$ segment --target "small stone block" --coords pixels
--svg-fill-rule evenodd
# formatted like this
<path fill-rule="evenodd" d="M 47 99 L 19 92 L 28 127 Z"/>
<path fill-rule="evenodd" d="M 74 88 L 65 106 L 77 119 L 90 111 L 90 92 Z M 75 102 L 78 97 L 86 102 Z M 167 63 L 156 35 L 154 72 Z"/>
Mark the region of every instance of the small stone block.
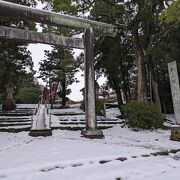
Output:
<path fill-rule="evenodd" d="M 50 129 L 47 129 L 43 130 L 30 130 L 29 136 L 35 137 L 42 136 L 46 137 L 47 136 L 52 136 L 52 130 Z"/>
<path fill-rule="evenodd" d="M 171 135 L 170 140 L 179 141 L 180 141 L 180 125 L 176 126 L 172 126 L 171 129 Z"/>
<path fill-rule="evenodd" d="M 86 138 L 95 139 L 100 139 L 104 138 L 104 136 L 102 130 L 96 130 L 98 129 L 94 130 L 83 130 L 81 131 L 81 135 Z"/>

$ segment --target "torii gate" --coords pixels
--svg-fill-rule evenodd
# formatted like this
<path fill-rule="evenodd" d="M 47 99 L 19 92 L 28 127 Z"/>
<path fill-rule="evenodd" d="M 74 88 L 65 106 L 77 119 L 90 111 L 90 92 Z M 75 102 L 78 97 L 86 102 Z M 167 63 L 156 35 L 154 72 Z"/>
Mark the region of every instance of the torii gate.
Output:
<path fill-rule="evenodd" d="M 39 43 L 49 44 L 59 46 L 64 46 L 73 48 L 84 49 L 85 51 L 85 96 L 85 109 L 86 129 L 81 132 L 84 137 L 91 138 L 100 138 L 104 137 L 103 132 L 97 129 L 97 126 L 95 110 L 95 99 L 94 76 L 94 58 L 93 35 L 93 30 L 105 35 L 114 36 L 116 35 L 116 30 L 115 26 L 105 23 L 90 20 L 72 16 L 63 15 L 56 13 L 43 10 L 40 10 L 33 8 L 21 5 L 11 3 L 3 1 L 0 1 L 0 15 L 2 16 L 22 19 L 23 20 L 33 20 L 31 21 L 47 24 L 58 26 L 62 25 L 74 28 L 85 29 L 84 34 L 84 39 L 78 38 L 63 37 L 48 33 L 41 33 L 27 30 L 23 30 L 15 28 L 0 26 L 0 36 L 5 38 L 14 39 L 25 40 L 30 42 Z"/>

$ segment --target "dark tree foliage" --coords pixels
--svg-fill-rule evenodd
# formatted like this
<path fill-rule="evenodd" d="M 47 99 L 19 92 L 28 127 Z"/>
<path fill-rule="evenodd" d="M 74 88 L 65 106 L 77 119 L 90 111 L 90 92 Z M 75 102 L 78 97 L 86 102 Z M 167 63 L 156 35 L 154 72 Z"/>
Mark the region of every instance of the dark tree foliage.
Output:
<path fill-rule="evenodd" d="M 33 76 L 35 73 L 33 70 L 33 64 L 30 51 L 27 50 L 27 46 L 28 44 L 22 41 L 12 40 L 11 40 L 0 38 L 0 96 L 1 96 L 3 92 L 3 88 L 4 84 L 10 82 L 14 83 L 17 87 L 16 93 L 17 92 L 24 79 L 28 77 L 32 77 L 30 78 L 32 83 L 33 81 Z M 35 23 L 34 23 L 27 21 L 22 21 L 16 18 L 14 19 L 10 19 L 5 17 L 1 17 L 0 21 L 0 25 L 7 26 L 11 26 L 23 29 L 35 29 Z M 11 2 L 28 6 L 35 6 L 37 1 L 33 0 L 25 0 L 27 1 L 21 0 L 13 0 L 9 2 Z"/>
<path fill-rule="evenodd" d="M 124 93 L 127 100 L 127 87 L 132 90 L 134 79 L 134 75 L 137 75 L 137 79 L 135 89 L 137 93 L 137 99 L 140 101 L 147 101 L 147 100 L 161 104 L 163 110 L 170 110 L 172 106 L 171 97 L 167 67 L 167 63 L 173 60 L 179 61 L 179 53 L 178 49 L 179 43 L 179 24 L 173 22 L 173 26 L 167 22 L 159 21 L 159 17 L 165 8 L 171 4 L 172 0 L 163 0 L 153 1 L 145 0 L 141 1 L 137 0 L 125 1 L 120 1 L 99 0 L 95 1 L 91 9 L 90 18 L 96 20 L 113 24 L 117 26 L 118 35 L 114 38 L 105 37 L 107 38 L 100 37 L 96 42 L 96 59 L 97 61 L 96 68 L 106 73 L 110 84 L 113 89 L 116 88 L 112 82 L 114 81 Z"/>
<path fill-rule="evenodd" d="M 131 73 L 134 66 L 134 56 L 133 58 L 134 53 L 132 49 L 132 44 L 131 40 L 130 33 L 127 29 L 122 29 L 121 27 L 124 22 L 124 18 L 123 17 L 125 12 L 123 6 L 120 2 L 110 1 L 105 1 L 99 0 L 94 3 L 94 6 L 91 12 L 91 17 L 92 19 L 116 25 L 118 29 L 118 33 L 117 33 L 116 37 L 105 37 L 101 36 L 97 39 L 95 43 L 96 63 L 96 70 L 100 73 L 104 73 L 107 77 L 110 87 L 114 89 L 117 95 L 119 108 L 123 104 L 121 95 L 122 89 L 124 92 L 126 101 L 131 101 L 131 94 L 130 89 L 133 85 L 133 81 L 130 80 Z"/>
<path fill-rule="evenodd" d="M 126 1 L 122 0 L 61 0 L 40 0 L 46 3 L 46 9 L 65 14 L 80 16 L 85 16 L 91 19 L 116 25 L 117 29 L 117 33 L 116 37 L 104 37 L 103 35 L 95 34 L 95 68 L 99 77 L 103 73 L 107 76 L 108 82 L 111 88 L 115 90 L 118 97 L 119 108 L 122 103 L 121 92 L 123 92 L 126 101 L 131 101 L 135 97 L 140 101 L 149 101 L 159 103 L 164 111 L 169 112 L 172 108 L 171 96 L 168 76 L 167 63 L 171 61 L 176 60 L 179 68 L 180 66 L 180 54 L 179 47 L 180 43 L 179 24 L 179 0 L 174 2 L 171 0 L 130 0 Z M 2 66 L 0 66 L 0 81 L 1 93 L 4 82 L 11 80 L 16 84 L 22 84 L 23 77 L 33 77 L 33 73 L 32 69 L 33 65 L 30 54 L 27 50 L 24 42 L 0 39 L 0 59 Z M 54 48 L 52 52 L 46 52 L 46 59 L 41 64 L 41 76 L 63 82 L 64 92 L 68 85 L 74 81 L 74 74 L 77 70 L 70 67 L 78 65 L 76 60 L 76 65 L 66 59 L 73 59 L 72 51 L 65 48 Z M 50 32 L 60 35 L 70 36 L 82 32 L 77 29 L 70 29 L 66 27 L 59 27 L 43 25 L 43 31 Z M 11 20 L 1 17 L 0 24 L 17 27 L 24 29 L 34 29 L 36 25 L 28 21 L 20 21 L 17 19 Z M 36 0 L 13 0 L 13 2 L 30 6 L 36 6 Z M 82 53 L 77 60 L 82 62 L 83 57 Z M 67 74 L 72 70 L 72 75 Z M 28 73 L 25 71 L 29 69 Z M 134 94 L 135 90 L 137 95 Z M 168 6 L 169 8 L 165 10 Z"/>

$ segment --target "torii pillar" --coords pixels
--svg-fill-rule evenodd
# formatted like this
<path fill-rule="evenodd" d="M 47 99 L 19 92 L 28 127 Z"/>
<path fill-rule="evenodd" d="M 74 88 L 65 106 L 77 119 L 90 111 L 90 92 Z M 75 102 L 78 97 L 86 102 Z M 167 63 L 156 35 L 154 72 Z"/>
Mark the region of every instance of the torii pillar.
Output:
<path fill-rule="evenodd" d="M 103 138 L 104 136 L 102 131 L 97 129 L 97 125 L 95 109 L 95 90 L 94 81 L 95 77 L 94 66 L 94 54 L 93 35 L 93 31 L 92 27 L 89 27 L 85 29 L 84 36 L 85 56 L 85 99 L 85 113 L 86 125 L 86 129 L 81 132 L 81 135 L 87 138 Z"/>

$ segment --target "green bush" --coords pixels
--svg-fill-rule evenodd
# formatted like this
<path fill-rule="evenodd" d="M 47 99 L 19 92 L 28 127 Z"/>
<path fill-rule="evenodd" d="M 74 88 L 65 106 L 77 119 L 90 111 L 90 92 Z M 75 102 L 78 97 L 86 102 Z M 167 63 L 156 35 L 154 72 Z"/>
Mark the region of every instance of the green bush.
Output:
<path fill-rule="evenodd" d="M 122 108 L 124 115 L 126 124 L 130 127 L 133 128 L 151 129 L 152 128 L 161 128 L 163 125 L 163 116 L 159 109 L 157 105 L 153 103 L 143 102 L 131 102 L 133 103 L 129 103 L 123 106 Z"/>
<path fill-rule="evenodd" d="M 23 87 L 25 88 L 21 88 L 15 98 L 17 104 L 18 103 L 38 103 L 39 101 L 39 96 L 42 94 L 41 89 L 40 89 L 36 87 Z"/>
<path fill-rule="evenodd" d="M 104 105 L 104 101 L 102 100 L 98 100 L 100 99 L 96 100 L 96 107 L 95 105 L 96 111 L 96 115 L 103 116 Z M 85 111 L 85 101 L 82 101 L 81 104 L 80 108 L 84 111 Z"/>

